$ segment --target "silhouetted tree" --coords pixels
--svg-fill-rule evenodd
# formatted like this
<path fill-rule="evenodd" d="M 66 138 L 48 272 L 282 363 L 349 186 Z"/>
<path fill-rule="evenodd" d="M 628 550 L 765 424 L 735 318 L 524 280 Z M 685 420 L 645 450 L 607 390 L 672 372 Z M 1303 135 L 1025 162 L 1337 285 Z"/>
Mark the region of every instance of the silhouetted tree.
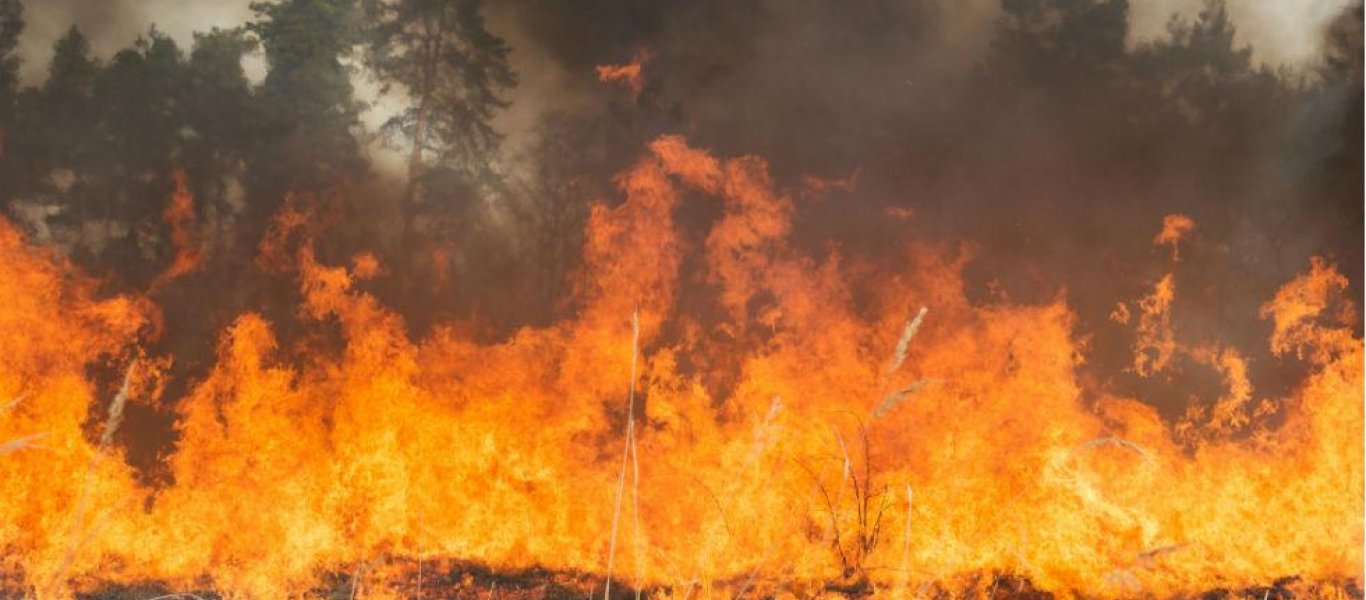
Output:
<path fill-rule="evenodd" d="M 173 173 L 179 165 L 184 131 L 184 57 L 176 42 L 153 28 L 144 36 L 139 36 L 131 47 L 118 51 L 97 75 L 93 87 L 96 127 L 90 134 L 98 150 L 82 168 L 86 174 L 81 180 L 88 185 L 79 201 L 92 204 L 81 212 L 97 215 L 123 234 L 100 255 L 99 263 L 133 276 L 133 283 L 143 284 L 153 278 L 173 251 L 164 236 L 161 215 L 171 194 Z"/>
<path fill-rule="evenodd" d="M 987 120 L 990 134 L 1019 132 L 1019 123 L 1059 123 L 1067 126 L 1049 131 L 1050 142 L 1088 157 L 1123 154 L 1131 149 L 1139 113 L 1145 110 L 1140 93 L 1136 93 L 1126 41 L 1129 29 L 1127 0 L 1002 0 L 1004 14 L 993 37 L 989 54 L 971 90 Z M 965 136 L 969 142 L 979 138 Z"/>
<path fill-rule="evenodd" d="M 99 156 L 99 150 L 93 134 L 97 123 L 93 95 L 94 82 L 100 66 L 91 55 L 88 41 L 78 28 L 72 26 L 54 45 L 54 53 L 48 69 L 48 77 L 42 88 L 22 91 L 18 103 L 19 117 L 12 137 L 13 151 L 21 172 L 18 193 L 28 197 L 37 197 L 53 205 L 58 211 L 55 221 L 58 225 L 79 226 L 99 216 L 88 212 L 97 207 L 88 197 L 92 188 L 85 178 L 89 176 L 88 166 Z M 77 237 L 78 249 L 98 251 L 107 240 L 102 237 L 92 235 Z"/>
<path fill-rule="evenodd" d="M 486 176 L 501 137 L 490 124 L 495 112 L 508 105 L 502 94 L 517 82 L 508 62 L 509 46 L 486 29 L 481 11 L 482 0 L 366 0 L 364 4 L 369 24 L 367 62 L 385 85 L 384 89 L 399 87 L 409 100 L 402 113 L 385 124 L 385 133 L 392 138 L 401 137 L 410 149 L 409 168 L 411 194 L 419 194 L 424 173 L 432 169 L 458 171 L 476 178 Z"/>
<path fill-rule="evenodd" d="M 482 13 L 482 0 L 364 0 L 366 61 L 382 85 L 382 92 L 398 91 L 405 102 L 401 111 L 382 126 L 381 134 L 390 145 L 407 150 L 407 184 L 397 210 L 400 221 L 396 274 L 403 298 L 416 305 L 453 304 L 451 279 L 458 273 L 463 282 L 473 284 L 465 261 L 473 261 L 479 273 L 506 271 L 492 265 L 508 263 L 508 242 L 486 228 L 490 220 L 482 211 L 490 195 L 503 191 L 493 165 L 501 138 L 490 123 L 496 112 L 508 105 L 502 94 L 517 81 L 507 61 L 510 49 L 504 41 L 487 30 Z"/>
<path fill-rule="evenodd" d="M 232 226 L 245 198 L 243 183 L 246 161 L 260 144 L 261 114 L 242 64 L 246 55 L 256 49 L 257 42 L 240 29 L 221 30 L 216 28 L 207 33 L 196 33 L 194 46 L 187 65 L 184 86 L 185 122 L 191 132 L 184 144 L 183 164 L 189 175 L 189 184 L 210 228 L 210 243 L 224 251 L 243 252 L 242 248 L 234 248 Z"/>
<path fill-rule="evenodd" d="M 254 233 L 287 191 L 316 192 L 331 190 L 364 174 L 366 167 L 356 135 L 361 106 L 354 98 L 347 61 L 358 38 L 356 0 L 281 0 L 274 2 L 256 2 L 251 5 L 256 17 L 246 28 L 255 34 L 264 50 L 269 70 L 258 92 L 263 124 L 262 144 L 249 160 L 250 193 L 247 212 Z"/>

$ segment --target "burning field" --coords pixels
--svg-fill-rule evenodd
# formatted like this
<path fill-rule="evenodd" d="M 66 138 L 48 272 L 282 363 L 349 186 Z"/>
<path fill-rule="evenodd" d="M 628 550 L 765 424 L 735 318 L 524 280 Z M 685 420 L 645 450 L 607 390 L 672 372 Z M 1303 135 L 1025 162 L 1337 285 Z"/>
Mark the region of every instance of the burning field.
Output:
<path fill-rule="evenodd" d="M 873 131 L 830 142 L 820 124 L 793 134 L 809 145 L 795 150 L 761 123 L 731 131 L 726 74 L 690 72 L 696 46 L 653 28 L 631 52 L 609 43 L 580 70 L 590 81 L 563 94 L 602 103 L 546 117 L 533 154 L 500 162 L 493 112 L 480 115 L 470 81 L 495 81 L 509 49 L 483 27 L 481 2 L 430 3 L 287 0 L 256 5 L 247 29 L 200 35 L 189 59 L 156 31 L 97 70 L 85 98 L 97 113 L 88 132 L 54 130 L 85 113 L 65 105 L 63 37 L 46 83 L 6 95 L 3 183 L 11 207 L 0 233 L 0 597 L 45 599 L 294 598 L 1362 598 L 1365 500 L 1361 257 L 1360 7 L 1331 23 L 1351 53 L 1267 106 L 1236 103 L 1281 82 L 1236 48 L 1221 4 L 1211 3 L 1172 45 L 1222 44 L 1245 62 L 1228 89 L 1205 80 L 1219 112 L 1142 78 L 1113 89 L 1117 99 L 1151 88 L 1213 146 L 1164 164 L 1191 137 L 1168 143 L 1119 107 L 1124 124 L 1013 103 L 974 137 L 921 117 L 967 118 L 945 103 L 912 119 L 914 136 L 885 142 Z M 443 86 L 407 87 L 394 130 L 400 152 L 351 140 L 362 163 L 400 157 L 392 173 L 328 155 L 359 121 L 331 130 L 312 101 L 333 93 L 345 47 L 306 36 L 338 33 L 344 9 L 433 43 L 455 34 L 466 59 Z M 996 52 L 1057 47 L 1070 34 L 1113 48 L 1136 77 L 1177 72 L 1157 46 L 1091 39 L 1127 3 L 1006 3 L 976 68 L 1008 70 Z M 359 65 L 404 84 L 405 68 L 402 39 L 372 37 Z M 154 137 L 168 118 L 161 154 L 67 152 L 59 145 Z M 1023 89 L 1018 79 L 927 74 L 916 85 Z M 546 12 L 499 21 L 555 54 Z M 153 120 L 121 124 L 145 92 L 173 95 Z M 224 107 L 194 108 L 238 93 L 252 108 L 228 124 Z M 252 83 L 241 62 L 261 42 L 269 71 Z M 1249 135 L 1234 104 L 1279 133 L 1273 141 Z M 819 1 L 768 14 L 807 23 Z M 672 7 L 664 14 L 715 16 L 734 9 Z M 1040 139 L 1007 161 L 996 144 Z M 1037 45 L 1009 23 L 1052 10 L 1027 28 Z M 1028 117 L 1057 133 L 999 125 Z M 811 108 L 778 103 L 769 116 L 790 116 Z M 157 80 L 158 59 L 182 69 Z M 229 87 L 204 83 L 226 71 Z"/>

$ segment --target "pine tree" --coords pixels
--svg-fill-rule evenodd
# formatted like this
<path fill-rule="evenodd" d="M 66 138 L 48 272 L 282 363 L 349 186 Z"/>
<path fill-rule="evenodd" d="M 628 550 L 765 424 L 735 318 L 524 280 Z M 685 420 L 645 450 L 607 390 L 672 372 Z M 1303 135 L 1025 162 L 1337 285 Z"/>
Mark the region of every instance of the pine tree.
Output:
<path fill-rule="evenodd" d="M 257 18 L 246 27 L 256 36 L 264 49 L 269 70 L 259 92 L 264 127 L 262 145 L 250 164 L 253 188 L 249 211 L 257 221 L 269 215 L 287 191 L 316 192 L 331 189 L 364 173 L 366 166 L 353 130 L 358 129 L 360 105 L 354 98 L 347 61 L 357 40 L 357 14 L 355 0 L 283 0 L 251 4 Z"/>
<path fill-rule="evenodd" d="M 140 284 L 154 277 L 171 251 L 161 216 L 172 188 L 174 172 L 179 168 L 185 130 L 184 109 L 184 55 L 175 41 L 152 27 L 129 47 L 117 52 L 95 78 L 92 91 L 96 127 L 90 133 L 97 152 L 80 166 L 85 189 L 80 200 L 89 203 L 87 214 L 97 215 L 122 235 L 115 235 L 97 262 L 123 272 L 126 279 Z"/>
<path fill-rule="evenodd" d="M 15 144 L 23 148 L 24 164 L 20 166 L 30 180 L 24 185 L 27 191 L 53 198 L 61 208 L 60 222 L 70 225 L 86 222 L 95 208 L 86 196 L 91 187 L 84 178 L 87 174 L 86 166 L 92 163 L 100 153 L 92 133 L 96 128 L 96 113 L 93 97 L 94 82 L 100 66 L 91 55 L 88 41 L 79 29 L 73 25 L 55 44 L 46 82 L 40 89 L 22 95 L 19 108 L 23 116 L 17 124 Z"/>
<path fill-rule="evenodd" d="M 215 29 L 205 33 L 196 33 L 194 46 L 186 66 L 185 96 L 184 112 L 190 135 L 184 142 L 183 165 L 189 175 L 190 188 L 205 217 L 213 245 L 228 248 L 234 241 L 229 227 L 239 207 L 245 163 L 259 145 L 260 131 L 260 111 L 242 63 L 245 56 L 256 48 L 256 42 L 241 29 Z"/>
<path fill-rule="evenodd" d="M 496 112 L 508 105 L 502 94 L 517 81 L 508 63 L 509 45 L 486 29 L 479 0 L 366 0 L 364 5 L 369 23 L 367 62 L 385 84 L 385 88 L 398 87 L 408 99 L 407 107 L 384 126 L 390 140 L 402 139 L 409 148 L 408 187 L 403 208 L 406 236 L 417 206 L 425 200 L 423 192 L 439 180 L 448 185 L 488 183 L 494 177 L 491 163 L 502 138 L 490 124 Z"/>

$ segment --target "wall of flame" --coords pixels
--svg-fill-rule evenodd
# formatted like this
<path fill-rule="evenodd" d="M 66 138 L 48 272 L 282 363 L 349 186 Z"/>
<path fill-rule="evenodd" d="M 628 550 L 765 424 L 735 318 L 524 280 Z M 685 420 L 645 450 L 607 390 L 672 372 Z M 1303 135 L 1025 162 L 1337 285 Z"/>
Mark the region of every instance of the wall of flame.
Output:
<path fill-rule="evenodd" d="M 363 290 L 363 280 L 381 267 L 364 255 L 350 267 L 320 264 L 307 241 L 307 211 L 285 210 L 261 251 L 297 272 L 304 317 L 342 332 L 341 348 L 310 340 L 281 342 L 261 315 L 244 314 L 221 336 L 215 368 L 177 403 L 179 442 L 167 462 L 174 482 L 161 489 L 141 488 L 109 437 L 125 402 L 157 402 L 158 374 L 174 358 L 146 356 L 136 342 L 154 328 L 157 308 L 146 298 L 100 296 L 97 283 L 0 222 L 0 462 L 0 568 L 36 598 L 63 598 L 102 582 L 156 580 L 185 588 L 207 585 L 245 599 L 299 595 L 330 571 L 352 571 L 369 560 L 456 557 L 508 569 L 532 566 L 606 574 L 613 547 L 614 578 L 718 597 L 751 586 L 812 590 L 827 582 L 863 578 L 881 595 L 913 595 L 927 584 L 962 590 L 983 573 L 1013 573 L 1055 593 L 1110 597 L 1188 593 L 1291 576 L 1338 585 L 1363 579 L 1363 357 L 1344 277 L 1317 258 L 1263 306 L 1273 352 L 1313 368 L 1290 398 L 1256 398 L 1237 348 L 1187 347 L 1170 327 L 1174 279 L 1155 281 L 1151 297 L 1124 300 L 1115 314 L 1138 330 L 1134 370 L 1159 378 L 1175 352 L 1209 363 L 1225 380 L 1224 396 L 1195 399 L 1187 418 L 1169 423 L 1141 400 L 1097 392 L 1077 376 L 1088 349 L 1062 296 L 1048 304 L 970 303 L 960 273 L 972 256 L 969 246 L 910 241 L 893 272 L 805 255 L 786 242 L 794 200 L 771 181 L 763 159 L 718 159 L 676 137 L 663 137 L 617 180 L 623 200 L 591 214 L 572 318 L 483 346 L 447 329 L 410 340 L 401 318 Z M 670 215 L 681 202 L 721 202 L 723 215 L 700 240 L 676 228 Z M 635 313 L 640 323 L 634 468 L 622 470 Z M 110 363 L 128 369 L 121 399 L 97 397 L 90 369 Z M 1172 269 L 1178 268 L 1177 243 L 1195 223 L 1171 218 L 1154 243 L 1172 245 Z M 308 361 L 282 359 L 281 343 L 304 345 Z M 918 331 L 905 325 L 926 306 Z M 613 532 L 618 489 L 624 506 Z"/>

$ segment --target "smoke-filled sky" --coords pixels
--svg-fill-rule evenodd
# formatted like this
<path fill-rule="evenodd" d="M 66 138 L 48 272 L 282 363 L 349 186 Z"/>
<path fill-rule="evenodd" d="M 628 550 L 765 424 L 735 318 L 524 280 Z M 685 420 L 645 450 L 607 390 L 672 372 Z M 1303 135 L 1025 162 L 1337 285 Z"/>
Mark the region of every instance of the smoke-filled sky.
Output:
<path fill-rule="evenodd" d="M 251 18 L 250 0 L 41 0 L 26 3 L 26 28 L 21 39 L 21 80 L 32 86 L 44 80 L 53 42 L 74 23 L 89 37 L 95 55 L 107 58 L 152 26 L 174 38 L 188 51 L 196 31 L 239 26 Z M 577 96 L 565 87 L 565 80 L 581 76 L 590 66 L 555 54 L 564 50 L 543 43 L 536 25 L 579 10 L 570 3 L 554 11 L 536 0 L 495 0 L 485 5 L 492 32 L 509 40 L 513 47 L 512 62 L 521 84 L 511 92 L 511 106 L 497 117 L 497 125 L 516 149 L 533 136 L 539 117 L 549 109 L 571 109 Z M 1229 0 L 1226 5 L 1237 28 L 1236 44 L 1252 46 L 1254 59 L 1266 65 L 1296 67 L 1312 63 L 1320 55 L 1323 27 L 1352 0 Z M 966 70 L 986 44 L 990 25 L 1000 16 L 998 0 L 943 0 L 937 20 L 937 51 L 953 57 L 941 61 L 943 67 Z M 1191 18 L 1203 7 L 1203 0 L 1135 0 L 1131 5 L 1129 43 L 1140 44 L 1163 36 L 1173 15 Z M 375 82 L 356 76 L 357 96 L 371 105 L 362 118 L 368 127 L 375 129 L 394 113 L 395 98 L 377 98 Z M 623 6 L 621 21 L 594 25 L 594 35 L 615 36 L 633 27 L 631 14 L 647 14 L 651 11 Z M 376 144 L 370 156 L 382 173 L 401 170 L 402 157 Z M 259 79 L 266 67 L 259 53 L 247 59 L 248 75 Z M 598 48 L 627 47 L 602 39 Z M 644 39 L 654 32 L 635 32 Z M 596 9 L 610 8 L 594 2 Z"/>
<path fill-rule="evenodd" d="M 249 0 L 40 0 L 26 3 L 27 27 L 21 43 L 25 60 L 21 75 L 29 84 L 43 79 L 52 42 L 74 23 L 85 31 L 98 55 L 106 56 L 127 45 L 152 23 L 188 48 L 194 31 L 237 26 L 250 18 Z M 1351 1 L 1347 0 L 1229 0 L 1227 9 L 1238 28 L 1238 42 L 1252 46 L 1258 60 L 1271 64 L 1299 64 L 1312 59 L 1319 53 L 1322 26 Z M 1131 7 L 1132 41 L 1136 43 L 1162 35 L 1172 14 L 1191 15 L 1200 10 L 1202 0 L 1134 0 Z M 964 46 L 972 46 L 971 38 L 982 30 L 981 24 L 997 17 L 995 0 L 964 0 L 940 3 L 948 13 L 946 21 L 965 39 Z M 487 6 L 494 32 L 515 41 L 522 35 L 518 23 L 537 8 L 519 0 L 495 0 Z M 519 62 L 531 61 L 528 48 L 520 48 Z"/>
<path fill-rule="evenodd" d="M 153 24 L 186 47 L 192 42 L 192 32 L 216 27 L 232 27 L 245 22 L 250 15 L 249 0 L 40 0 L 25 2 L 26 27 L 21 42 L 21 51 L 24 57 L 21 73 L 25 83 L 35 83 L 43 79 L 53 42 L 73 24 L 79 26 L 91 40 L 92 47 L 99 56 L 107 57 L 119 49 L 128 46 L 133 39 Z"/>

